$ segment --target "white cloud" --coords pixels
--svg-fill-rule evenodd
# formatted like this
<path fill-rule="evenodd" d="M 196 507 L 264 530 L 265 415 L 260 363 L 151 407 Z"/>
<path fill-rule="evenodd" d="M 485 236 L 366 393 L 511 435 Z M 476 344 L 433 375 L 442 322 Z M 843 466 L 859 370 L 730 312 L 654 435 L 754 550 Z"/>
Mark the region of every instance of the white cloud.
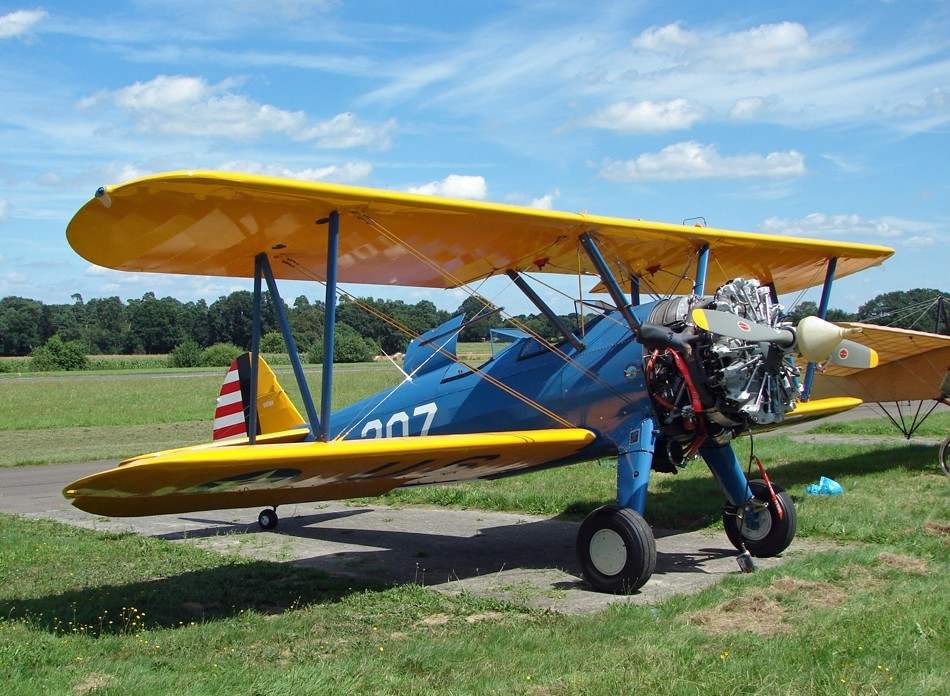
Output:
<path fill-rule="evenodd" d="M 668 52 L 694 44 L 701 38 L 694 32 L 683 29 L 680 21 L 663 26 L 654 26 L 645 30 L 637 37 L 632 40 L 632 44 L 636 48 L 648 51 Z"/>
<path fill-rule="evenodd" d="M 932 236 L 919 235 L 915 235 L 908 238 L 903 241 L 903 246 L 910 248 L 926 248 L 934 246 L 936 242 L 936 238 Z"/>
<path fill-rule="evenodd" d="M 112 183 L 119 184 L 146 176 L 150 171 L 143 169 L 131 164 L 121 163 L 111 163 L 104 167 L 105 179 Z"/>
<path fill-rule="evenodd" d="M 487 195 L 487 186 L 484 177 L 465 175 L 451 174 L 441 180 L 435 181 L 407 189 L 411 193 L 466 199 L 483 200 Z"/>
<path fill-rule="evenodd" d="M 0 16 L 0 39 L 22 36 L 28 34 L 35 26 L 35 25 L 48 16 L 48 12 L 38 9 L 33 10 L 19 10 Z"/>
<path fill-rule="evenodd" d="M 303 111 L 291 111 L 257 101 L 230 90 L 236 83 L 229 79 L 213 85 L 201 77 L 160 75 L 147 82 L 137 82 L 114 91 L 101 92 L 82 99 L 76 104 L 80 108 L 89 108 L 110 103 L 133 117 L 140 131 L 192 136 L 228 138 L 246 140 L 255 139 L 268 134 L 282 134 L 294 140 L 311 142 L 318 148 L 388 147 L 396 124 L 394 120 L 376 124 L 361 122 L 353 113 L 342 113 L 324 121 L 311 121 Z"/>
<path fill-rule="evenodd" d="M 530 20 L 529 11 L 516 11 L 504 21 L 475 28 L 462 40 L 427 54 L 389 61 L 377 73 L 384 81 L 362 100 L 439 105 L 452 112 L 475 118 L 505 110 L 508 122 L 548 126 L 552 120 L 577 123 L 597 109 L 616 100 L 618 93 L 634 101 L 663 102 L 683 97 L 703 108 L 707 118 L 739 118 L 790 126 L 797 129 L 843 124 L 851 128 L 880 122 L 903 130 L 934 130 L 950 121 L 950 109 L 940 108 L 941 92 L 950 82 L 950 63 L 938 28 L 920 25 L 915 40 L 896 39 L 882 43 L 857 21 L 816 26 L 789 21 L 758 25 L 720 22 L 686 27 L 683 23 L 648 28 L 632 40 L 627 28 L 637 19 L 637 3 L 617 3 L 609 11 L 552 26 Z M 897 104 L 916 114 L 903 117 L 895 112 Z"/>
<path fill-rule="evenodd" d="M 822 153 L 821 157 L 845 173 L 857 173 L 865 171 L 865 167 L 835 153 Z"/>
<path fill-rule="evenodd" d="M 691 140 L 670 145 L 655 153 L 644 153 L 632 160 L 607 160 L 599 173 L 604 178 L 617 181 L 679 180 L 709 178 L 744 178 L 759 177 L 774 178 L 800 176 L 806 172 L 804 156 L 795 150 L 779 151 L 764 154 L 720 155 L 715 145 L 706 145 Z"/>
<path fill-rule="evenodd" d="M 4 199 L 0 199 L 0 224 L 4 223 L 8 219 L 9 209 L 9 203 Z"/>
<path fill-rule="evenodd" d="M 809 60 L 826 53 L 831 43 L 824 40 L 815 41 L 801 23 L 785 21 L 778 23 L 761 25 L 748 29 L 730 32 L 707 31 L 703 32 L 683 29 L 680 22 L 647 29 L 632 41 L 634 48 L 656 53 L 685 55 L 691 61 L 713 62 L 717 68 L 731 72 L 768 69 Z"/>
<path fill-rule="evenodd" d="M 357 161 L 345 162 L 341 164 L 314 168 L 292 169 L 284 166 L 244 161 L 230 161 L 222 164 L 218 167 L 223 170 L 256 173 L 270 176 L 313 181 L 331 181 L 343 183 L 350 183 L 362 180 L 369 176 L 374 167 L 369 162 Z"/>
<path fill-rule="evenodd" d="M 552 209 L 554 202 L 560 195 L 559 189 L 554 189 L 553 191 L 533 199 L 528 203 L 528 207 L 539 209 L 548 210 Z"/>
<path fill-rule="evenodd" d="M 940 229 L 934 223 L 891 216 L 868 218 L 856 213 L 844 214 L 830 214 L 815 212 L 800 218 L 771 217 L 762 222 L 763 231 L 792 235 L 828 237 L 838 237 L 853 241 L 877 239 L 907 247 L 918 248 L 932 246 L 936 241 Z"/>
<path fill-rule="evenodd" d="M 685 99 L 678 98 L 666 101 L 656 101 L 646 100 L 634 102 L 618 102 L 610 105 L 588 119 L 587 125 L 595 127 L 625 132 L 657 132 L 687 129 L 704 116 L 703 109 Z"/>
<path fill-rule="evenodd" d="M 760 114 L 766 106 L 767 101 L 764 97 L 747 97 L 736 100 L 730 111 L 730 117 L 737 120 L 745 120 L 754 118 Z"/>

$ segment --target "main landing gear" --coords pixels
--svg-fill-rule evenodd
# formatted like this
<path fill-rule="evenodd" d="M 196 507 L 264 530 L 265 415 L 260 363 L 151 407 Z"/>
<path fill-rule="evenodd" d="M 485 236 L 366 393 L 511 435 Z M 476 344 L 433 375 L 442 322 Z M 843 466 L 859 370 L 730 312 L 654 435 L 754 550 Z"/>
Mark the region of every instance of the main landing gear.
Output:
<path fill-rule="evenodd" d="M 640 514 L 631 509 L 617 506 L 603 506 L 592 512 L 584 521 L 579 530 L 576 543 L 577 553 L 583 576 L 595 591 L 618 594 L 632 593 L 641 587 L 653 574 L 656 564 L 656 550 L 654 536 L 648 524 Z"/>
<path fill-rule="evenodd" d="M 276 511 L 276 507 L 271 508 L 266 508 L 259 513 L 258 520 L 259 527 L 263 530 L 271 530 L 277 527 L 279 519 Z"/>

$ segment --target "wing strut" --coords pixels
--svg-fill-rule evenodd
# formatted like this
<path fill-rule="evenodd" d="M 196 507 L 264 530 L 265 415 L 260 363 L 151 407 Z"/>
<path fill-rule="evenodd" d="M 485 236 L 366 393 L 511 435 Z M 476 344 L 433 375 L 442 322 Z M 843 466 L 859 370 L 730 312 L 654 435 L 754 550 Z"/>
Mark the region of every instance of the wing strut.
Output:
<path fill-rule="evenodd" d="M 321 423 L 317 416 L 312 397 L 301 363 L 295 340 L 292 333 L 284 304 L 277 287 L 267 255 L 263 253 L 257 256 L 255 267 L 259 267 L 265 281 L 277 314 L 278 321 L 288 352 L 295 376 L 304 404 L 308 419 L 308 424 L 310 431 L 309 440 L 313 440 L 315 435 L 315 429 L 320 427 Z M 257 381 L 257 353 L 260 345 L 251 347 L 254 352 L 254 366 L 252 370 L 253 389 L 251 403 L 256 405 L 257 401 L 256 385 Z M 259 326 L 261 306 L 257 294 L 260 287 L 260 280 L 255 278 L 255 321 Z"/>
<path fill-rule="evenodd" d="M 585 346 L 568 328 L 561 319 L 528 284 L 520 274 L 516 271 L 510 269 L 505 272 L 517 286 L 521 290 L 555 327 L 558 331 L 574 348 L 577 351 L 583 350 Z"/>
<path fill-rule="evenodd" d="M 607 290 L 621 314 L 628 324 L 635 335 L 639 335 L 640 325 L 637 319 L 630 310 L 629 305 L 617 281 L 603 257 L 593 237 L 589 233 L 585 233 L 580 236 L 580 241 L 599 274 Z"/>
<path fill-rule="evenodd" d="M 830 257 L 828 262 L 817 314 L 820 319 L 825 320 L 830 300 L 830 296 L 835 274 L 837 263 L 837 257 Z M 801 401 L 808 401 L 812 388 L 816 367 L 815 362 L 808 362 L 806 369 L 806 374 L 804 380 Z"/>
<path fill-rule="evenodd" d="M 261 289 L 263 261 L 264 255 L 255 256 L 252 317 L 251 360 L 251 371 L 249 382 L 250 398 L 249 402 L 248 425 L 247 429 L 249 444 L 255 444 L 258 430 L 257 415 L 258 376 L 260 353 L 262 294 L 262 287 Z"/>
<path fill-rule="evenodd" d="M 336 320 L 337 268 L 339 241 L 339 211 L 333 210 L 327 220 L 328 224 L 325 309 L 324 352 L 321 399 L 321 415 L 319 439 L 325 442 L 329 439 L 331 410 L 335 326 Z"/>

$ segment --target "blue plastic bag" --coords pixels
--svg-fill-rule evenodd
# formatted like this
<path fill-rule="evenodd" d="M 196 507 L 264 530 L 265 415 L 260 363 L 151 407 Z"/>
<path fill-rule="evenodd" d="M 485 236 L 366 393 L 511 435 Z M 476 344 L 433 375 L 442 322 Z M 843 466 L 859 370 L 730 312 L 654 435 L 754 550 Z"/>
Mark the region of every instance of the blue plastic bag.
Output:
<path fill-rule="evenodd" d="M 818 496 L 834 496 L 843 494 L 844 490 L 840 484 L 833 480 L 822 475 L 817 484 L 811 484 L 806 487 L 806 494 Z"/>

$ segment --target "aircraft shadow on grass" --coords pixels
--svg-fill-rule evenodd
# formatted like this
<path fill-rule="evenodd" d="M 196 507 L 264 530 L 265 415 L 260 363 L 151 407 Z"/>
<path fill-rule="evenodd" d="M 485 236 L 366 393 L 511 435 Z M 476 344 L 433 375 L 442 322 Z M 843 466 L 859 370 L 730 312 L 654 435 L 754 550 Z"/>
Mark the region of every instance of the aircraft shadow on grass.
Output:
<path fill-rule="evenodd" d="M 70 623 L 87 626 L 90 634 L 111 634 L 128 630 L 119 622 L 103 625 L 102 616 L 117 617 L 124 607 L 133 606 L 146 613 L 145 626 L 173 628 L 194 621 L 222 620 L 246 610 L 278 614 L 292 607 L 337 602 L 349 594 L 411 582 L 429 585 L 491 574 L 506 569 L 561 569 L 577 577 L 574 544 L 577 521 L 571 506 L 566 513 L 547 520 L 487 528 L 470 537 L 385 529 L 350 529 L 329 524 L 368 512 L 372 509 L 334 511 L 285 518 L 278 534 L 302 539 L 343 544 L 350 548 L 335 554 L 304 559 L 294 563 L 259 561 L 227 564 L 168 577 L 123 584 L 89 588 L 29 599 L 0 601 L 0 616 L 10 619 L 30 617 L 34 625 L 53 632 L 62 632 Z M 796 495 L 820 475 L 843 478 L 901 468 L 910 473 L 925 473 L 935 466 L 932 448 L 901 446 L 835 460 L 808 460 L 777 467 L 774 477 Z M 655 523 L 679 518 L 679 504 L 689 516 L 688 530 L 703 527 L 718 517 L 721 511 L 708 494 L 709 479 L 670 479 L 670 485 L 652 496 L 648 513 Z M 684 553 L 658 553 L 656 573 L 706 572 L 699 564 L 710 559 L 735 555 L 724 536 L 721 546 Z M 168 539 L 196 538 L 257 531 L 257 524 L 234 524 L 205 517 L 185 519 L 209 524 L 203 528 L 161 536 Z M 557 584 L 562 588 L 583 586 L 569 581 Z M 658 538 L 673 533 L 657 530 Z"/>
<path fill-rule="evenodd" d="M 824 476 L 841 481 L 858 476 L 870 475 L 896 469 L 900 469 L 910 474 L 939 473 L 935 447 L 928 445 L 902 445 L 894 447 L 885 446 L 873 452 L 832 459 L 816 455 L 769 469 L 770 480 L 788 491 L 794 501 L 804 498 L 804 488 Z M 651 494 L 648 504 L 646 518 L 654 525 L 685 530 L 702 529 L 720 518 L 722 513 L 721 498 L 714 495 L 717 486 L 711 477 L 687 478 L 675 476 L 665 476 L 666 485 Z M 760 478 L 753 464 L 750 479 Z M 702 462 L 697 461 L 688 466 L 702 466 Z M 795 447 L 796 443 L 789 441 L 789 448 Z M 765 461 L 766 468 L 771 463 Z"/>

